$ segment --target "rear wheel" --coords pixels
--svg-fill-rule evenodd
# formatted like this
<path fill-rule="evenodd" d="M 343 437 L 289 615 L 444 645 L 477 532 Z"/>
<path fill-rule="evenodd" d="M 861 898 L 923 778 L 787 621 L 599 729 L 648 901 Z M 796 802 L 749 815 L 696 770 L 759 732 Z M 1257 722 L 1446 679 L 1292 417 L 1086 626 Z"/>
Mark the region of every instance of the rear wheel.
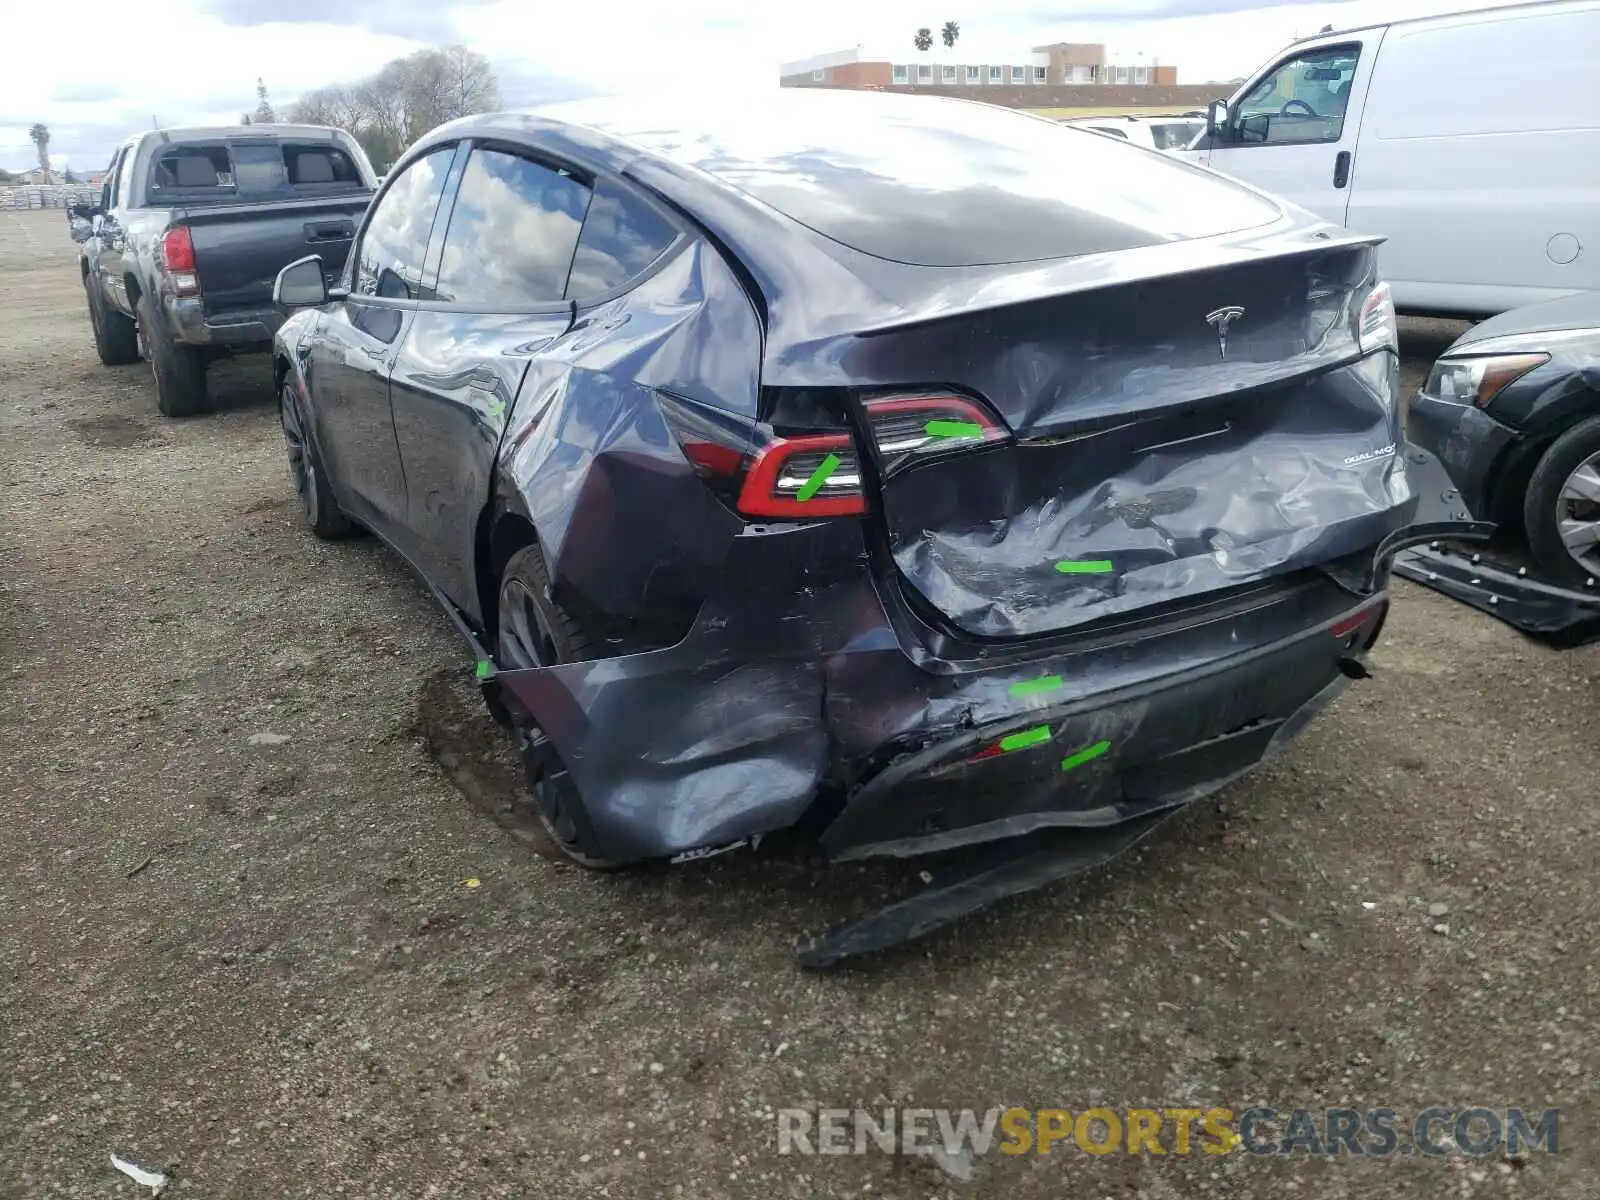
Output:
<path fill-rule="evenodd" d="M 280 419 L 290 469 L 305 522 L 316 536 L 325 540 L 335 540 L 351 536 L 355 527 L 342 511 L 333 496 L 299 405 L 294 386 L 285 382 L 280 397 Z"/>
<path fill-rule="evenodd" d="M 535 544 L 515 552 L 503 570 L 498 600 L 497 660 L 502 670 L 528 669 L 591 659 L 595 650 L 574 620 L 549 597 L 550 585 L 541 549 Z M 539 817 L 566 857 L 586 868 L 596 870 L 614 869 L 619 865 L 596 854 L 593 836 L 576 786 L 555 748 L 540 728 L 519 715 L 514 721 L 514 729 L 522 746 Z"/>
<path fill-rule="evenodd" d="M 1600 416 L 1580 422 L 1556 439 L 1537 464 L 1530 479 L 1524 503 L 1524 524 L 1529 544 L 1541 568 L 1558 582 L 1582 588 L 1589 579 L 1600 579 Z"/>
<path fill-rule="evenodd" d="M 198 348 L 174 342 L 162 333 L 162 326 L 150 297 L 141 297 L 137 305 L 139 351 L 150 364 L 154 378 L 159 412 L 166 416 L 177 418 L 191 416 L 204 409 L 206 402 L 206 361 Z"/>
<path fill-rule="evenodd" d="M 135 362 L 139 359 L 138 339 L 135 324 L 131 319 L 109 308 L 100 294 L 92 278 L 86 277 L 84 283 L 88 308 L 96 351 L 102 363 L 109 366 L 123 365 Z"/>

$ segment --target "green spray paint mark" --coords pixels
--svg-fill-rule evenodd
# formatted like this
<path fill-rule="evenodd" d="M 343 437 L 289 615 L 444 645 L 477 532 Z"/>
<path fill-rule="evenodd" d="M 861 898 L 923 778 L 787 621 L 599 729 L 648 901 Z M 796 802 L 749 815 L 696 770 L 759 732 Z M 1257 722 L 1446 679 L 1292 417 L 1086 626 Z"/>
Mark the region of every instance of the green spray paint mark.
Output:
<path fill-rule="evenodd" d="M 1034 746 L 1050 740 L 1051 736 L 1050 728 L 1046 726 L 1039 726 L 1002 738 L 1000 742 L 1000 750 L 1008 752 Z"/>
<path fill-rule="evenodd" d="M 1054 690 L 1062 686 L 1062 678 L 1056 674 L 1029 681 L 1020 682 L 1012 685 L 1009 690 L 1012 697 L 1026 697 Z"/>
<path fill-rule="evenodd" d="M 497 398 L 493 398 L 487 402 L 486 407 L 487 413 L 491 418 L 498 419 L 502 416 L 505 410 L 505 403 L 503 399 Z"/>
<path fill-rule="evenodd" d="M 1105 574 L 1114 572 L 1114 566 L 1111 560 L 1099 559 L 1091 560 L 1059 561 L 1055 565 L 1055 571 L 1064 574 Z"/>
<path fill-rule="evenodd" d="M 932 420 L 925 425 L 925 432 L 932 437 L 959 439 L 982 439 L 984 431 L 979 423 L 942 420 Z"/>
<path fill-rule="evenodd" d="M 1061 769 L 1065 771 L 1073 769 L 1106 753 L 1111 746 L 1111 742 L 1107 740 L 1102 740 L 1078 751 L 1064 759 L 1061 764 Z"/>
<path fill-rule="evenodd" d="M 494 673 L 494 669 L 492 663 L 488 660 L 479 660 L 476 665 L 475 676 L 478 680 L 486 680 L 492 677 Z"/>
<path fill-rule="evenodd" d="M 836 455 L 830 453 L 822 461 L 805 482 L 797 494 L 796 499 L 802 502 L 811 500 L 841 463 Z"/>

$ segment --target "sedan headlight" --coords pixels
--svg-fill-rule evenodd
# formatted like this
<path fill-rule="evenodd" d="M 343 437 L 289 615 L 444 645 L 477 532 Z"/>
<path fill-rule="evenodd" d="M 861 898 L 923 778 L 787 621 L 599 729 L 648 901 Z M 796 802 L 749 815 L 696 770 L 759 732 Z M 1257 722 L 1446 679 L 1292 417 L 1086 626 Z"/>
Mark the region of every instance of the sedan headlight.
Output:
<path fill-rule="evenodd" d="M 1527 353 L 1458 358 L 1441 358 L 1434 366 L 1424 389 L 1426 394 L 1443 399 L 1486 407 L 1500 391 L 1521 376 L 1551 360 L 1547 353 Z"/>

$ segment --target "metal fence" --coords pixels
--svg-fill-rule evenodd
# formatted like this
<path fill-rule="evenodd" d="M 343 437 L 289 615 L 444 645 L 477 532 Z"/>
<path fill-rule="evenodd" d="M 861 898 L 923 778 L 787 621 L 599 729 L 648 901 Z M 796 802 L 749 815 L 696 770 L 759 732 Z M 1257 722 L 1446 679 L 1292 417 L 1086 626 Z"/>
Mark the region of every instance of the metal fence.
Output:
<path fill-rule="evenodd" d="M 74 203 L 92 202 L 98 198 L 100 190 L 84 185 L 24 185 L 0 187 L 0 210 L 39 209 L 63 209 Z"/>

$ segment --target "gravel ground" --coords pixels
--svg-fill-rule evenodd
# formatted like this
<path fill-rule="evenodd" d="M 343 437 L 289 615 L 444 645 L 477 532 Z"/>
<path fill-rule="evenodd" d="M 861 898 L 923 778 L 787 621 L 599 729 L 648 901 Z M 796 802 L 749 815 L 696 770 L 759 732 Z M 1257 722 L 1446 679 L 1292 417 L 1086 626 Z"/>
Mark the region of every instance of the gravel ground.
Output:
<path fill-rule="evenodd" d="M 147 368 L 99 366 L 60 213 L 0 215 L 0 1194 L 29 1197 L 133 1196 L 108 1153 L 172 1175 L 168 1196 L 988 1196 L 1177 1197 L 1595 1196 L 1597 924 L 1594 714 L 1600 650 L 1550 653 L 1476 613 L 1404 584 L 1372 669 L 1284 758 L 1167 825 L 1141 853 L 1084 881 L 1029 896 L 851 971 L 817 976 L 793 965 L 797 941 L 873 900 L 877 868 L 819 869 L 785 853 L 601 877 L 555 863 L 506 810 L 515 780 L 498 734 L 474 704 L 463 647 L 403 566 L 372 540 L 322 545 L 297 526 L 264 361 L 246 359 L 215 371 L 220 410 L 185 422 L 158 417 Z M 773 1108 L 859 1103 L 968 1107 L 1117 1105 L 1562 1107 L 1561 1154 L 1503 1160 L 1087 1156 L 1069 1145 L 1047 1156 L 985 1157 L 962 1180 L 924 1157 L 780 1157 Z M 1407 327 L 1410 382 L 1457 327 Z"/>

